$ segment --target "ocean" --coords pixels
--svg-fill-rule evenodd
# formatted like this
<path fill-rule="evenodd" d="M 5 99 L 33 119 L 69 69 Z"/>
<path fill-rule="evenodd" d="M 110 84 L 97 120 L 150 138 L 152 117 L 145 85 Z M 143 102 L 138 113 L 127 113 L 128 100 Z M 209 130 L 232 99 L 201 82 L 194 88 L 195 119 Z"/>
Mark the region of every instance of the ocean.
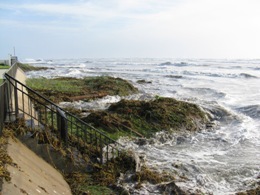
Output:
<path fill-rule="evenodd" d="M 191 192 L 201 191 L 207 194 L 230 194 L 252 188 L 260 179 L 260 59 L 236 59 L 232 60 L 220 59 L 201 59 L 139 58 L 109 59 L 105 58 L 91 59 L 85 59 L 79 59 L 23 60 L 38 66 L 44 66 L 52 68 L 42 71 L 28 72 L 27 77 L 45 77 L 50 78 L 63 76 L 80 78 L 88 76 L 94 76 L 107 75 L 128 80 L 140 90 L 140 94 L 124 98 L 147 99 L 154 96 L 170 97 L 198 104 L 212 115 L 215 124 L 212 129 L 194 133 L 168 134 L 163 131 L 155 135 L 147 144 L 140 146 L 133 140 L 122 139 L 118 140 L 128 148 L 134 150 L 139 154 L 145 156 L 147 165 L 153 169 L 161 171 L 167 171 L 178 175 L 176 184 L 182 188 Z M 118 101 L 122 98 L 109 96 L 92 103 L 74 103 L 78 106 L 100 109 L 106 109 L 109 103 Z M 148 184 L 135 194 L 151 194 L 153 186 Z M 138 84 L 136 81 L 144 79 L 147 83 Z"/>

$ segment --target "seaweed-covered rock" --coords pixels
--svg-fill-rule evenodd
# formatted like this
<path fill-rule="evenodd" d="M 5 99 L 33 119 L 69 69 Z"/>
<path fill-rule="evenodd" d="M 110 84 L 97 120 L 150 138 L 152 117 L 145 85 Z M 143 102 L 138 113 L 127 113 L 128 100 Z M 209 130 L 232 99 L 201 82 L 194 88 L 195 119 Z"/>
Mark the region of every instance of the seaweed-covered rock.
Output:
<path fill-rule="evenodd" d="M 33 78 L 27 79 L 26 84 L 33 89 L 39 92 L 45 96 L 49 99 L 54 102 L 69 101 L 74 101 L 83 100 L 87 101 L 92 99 L 101 98 L 108 95 L 114 95 L 125 96 L 139 92 L 137 88 L 136 88 L 129 82 L 120 78 L 116 78 L 107 76 L 101 76 L 99 77 L 87 77 L 83 79 L 72 78 L 68 77 L 63 77 L 51 79 L 41 78 Z"/>
<path fill-rule="evenodd" d="M 179 188 L 174 182 L 172 182 L 165 184 L 161 184 L 159 187 L 163 193 L 163 194 L 176 195 L 186 195 L 186 193 Z"/>
<path fill-rule="evenodd" d="M 235 194 L 237 195 L 259 195 L 260 193 L 260 186 L 256 187 L 255 189 L 251 189 L 244 192 L 241 192 Z M 260 185 L 259 183 L 258 185 Z"/>
<path fill-rule="evenodd" d="M 129 132 L 133 135 L 143 136 L 148 137 L 152 136 L 154 133 L 163 130 L 172 130 L 177 131 L 185 129 L 191 131 L 195 131 L 205 127 L 205 125 L 208 121 L 206 114 L 200 109 L 200 107 L 194 104 L 182 101 L 177 100 L 172 98 L 158 98 L 152 101 L 125 100 L 121 100 L 120 102 L 112 104 L 106 111 L 93 111 L 89 116 L 84 118 L 83 120 L 90 123 L 94 126 L 111 134 L 123 134 Z"/>
<path fill-rule="evenodd" d="M 94 91 L 98 91 L 103 92 L 103 91 L 109 95 L 114 95 L 125 96 L 133 93 L 137 93 L 139 91 L 134 86 L 127 81 L 123 79 L 119 78 L 110 77 L 106 76 L 101 76 L 103 77 L 89 77 L 84 79 L 85 86 L 89 88 L 90 90 Z"/>

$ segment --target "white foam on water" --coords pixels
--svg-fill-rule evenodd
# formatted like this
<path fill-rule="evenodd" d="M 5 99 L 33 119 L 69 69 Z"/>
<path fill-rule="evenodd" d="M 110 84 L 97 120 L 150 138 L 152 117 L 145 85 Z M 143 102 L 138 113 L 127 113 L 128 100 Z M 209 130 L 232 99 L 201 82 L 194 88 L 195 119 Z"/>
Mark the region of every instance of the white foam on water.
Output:
<path fill-rule="evenodd" d="M 260 98 L 260 73 L 259 69 L 260 60 L 236 60 L 176 59 L 167 58 L 163 59 L 154 58 L 148 59 L 84 59 L 54 60 L 45 66 L 55 68 L 45 71 L 27 73 L 29 77 L 43 76 L 48 78 L 62 76 L 82 77 L 107 75 L 130 80 L 142 93 L 128 97 L 128 98 L 145 100 L 157 95 L 171 97 L 196 103 L 207 109 L 212 111 L 217 126 L 210 131 L 206 130 L 194 134 L 185 133 L 169 135 L 164 132 L 159 133 L 144 145 L 137 145 L 134 140 L 128 140 L 120 139 L 119 141 L 125 144 L 127 148 L 131 148 L 141 154 L 146 156 L 147 163 L 150 167 L 161 171 L 165 170 L 176 174 L 185 176 L 187 180 L 180 180 L 176 183 L 183 188 L 192 191 L 198 189 L 206 193 L 221 194 L 231 194 L 248 189 L 256 181 L 260 174 L 259 170 L 260 154 L 260 123 L 258 113 L 258 109 Z M 91 102 L 73 102 L 74 106 L 84 109 L 106 109 L 111 103 L 120 101 L 120 97 L 108 97 Z M 144 194 L 152 190 L 154 186 L 146 184 L 146 190 L 142 189 Z M 142 79 L 151 83 L 139 84 L 135 82 Z"/>

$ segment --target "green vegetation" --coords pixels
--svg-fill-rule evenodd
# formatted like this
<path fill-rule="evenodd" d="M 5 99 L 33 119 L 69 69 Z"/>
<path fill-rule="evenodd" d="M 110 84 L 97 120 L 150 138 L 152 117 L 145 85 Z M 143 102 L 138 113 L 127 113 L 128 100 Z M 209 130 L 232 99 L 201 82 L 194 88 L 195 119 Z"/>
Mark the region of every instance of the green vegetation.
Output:
<path fill-rule="evenodd" d="M 0 192 L 1 190 L 1 184 L 3 183 L 3 179 L 7 180 L 5 181 L 9 181 L 11 180 L 10 173 L 7 169 L 7 166 L 5 165 L 10 165 L 15 164 L 12 161 L 12 160 L 8 154 L 7 155 L 6 147 L 8 143 L 8 141 L 7 141 L 10 136 L 12 136 L 12 132 L 11 134 L 8 130 L 4 129 L 0 138 Z"/>
<path fill-rule="evenodd" d="M 79 94 L 83 89 L 83 85 L 81 81 L 82 80 L 71 78 L 56 79 L 36 78 L 29 78 L 31 79 L 27 79 L 26 84 L 33 89 L 42 93 L 46 95 L 48 95 L 52 92 L 58 93 L 71 94 Z"/>
<path fill-rule="evenodd" d="M 101 131 L 109 135 L 109 137 L 115 140 L 122 136 L 130 136 L 149 137 L 153 136 L 156 132 L 164 130 L 169 131 L 179 131 L 184 130 L 195 131 L 199 129 L 208 122 L 207 116 L 198 106 L 194 104 L 176 100 L 172 98 L 157 97 L 152 101 L 123 100 L 110 106 L 106 111 L 89 111 L 91 114 L 87 117 L 83 118 L 84 121 L 92 125 Z M 27 85 L 43 94 L 54 102 L 79 100 L 80 99 L 88 100 L 98 97 L 102 97 L 106 95 L 125 95 L 137 92 L 137 89 L 127 82 L 119 78 L 105 77 L 88 77 L 83 79 L 71 78 L 62 78 L 50 79 L 40 78 L 27 80 Z M 81 111 L 70 108 L 69 111 L 79 116 Z"/>
<path fill-rule="evenodd" d="M 107 95 L 119 95 L 123 96 L 138 92 L 138 90 L 134 87 L 127 81 L 119 78 L 115 78 L 106 76 L 102 76 L 100 77 L 87 77 L 83 79 L 72 78 L 64 77 L 53 79 L 39 78 L 29 79 L 28 78 L 26 82 L 28 86 L 44 95 L 54 102 L 68 101 L 81 100 L 85 100 L 87 101 L 99 97 L 103 97 Z"/>
<path fill-rule="evenodd" d="M 86 122 L 91 124 L 95 127 L 108 133 L 115 139 L 118 138 L 118 135 L 127 134 L 131 133 L 135 135 L 142 135 L 146 137 L 150 137 L 155 133 L 162 130 L 168 130 L 179 131 L 185 129 L 191 131 L 195 131 L 200 129 L 200 125 L 202 125 L 208 122 L 207 118 L 205 114 L 198 106 L 194 104 L 176 100 L 172 98 L 159 98 L 152 101 L 121 100 L 120 102 L 113 104 L 109 107 L 107 111 L 92 111 L 91 114 L 83 119 Z"/>
<path fill-rule="evenodd" d="M 49 68 L 45 67 L 37 67 L 27 64 L 18 63 L 18 65 L 24 72 L 33 71 L 45 70 Z"/>
<path fill-rule="evenodd" d="M 0 79 L 0 84 L 4 83 L 3 82 L 3 79 Z"/>
<path fill-rule="evenodd" d="M 128 82 L 120 78 L 115 78 L 107 76 L 102 76 L 104 77 L 89 77 L 84 79 L 86 85 L 89 87 L 90 91 L 98 91 L 102 92 L 103 91 L 107 93 L 109 95 L 115 95 L 124 96 L 128 95 L 132 93 L 136 93 L 139 91 Z"/>
<path fill-rule="evenodd" d="M 31 137 L 26 136 L 26 139 L 20 139 L 23 140 L 29 139 L 28 142 L 32 143 L 34 139 L 40 145 L 37 145 L 38 149 L 36 150 L 37 154 L 48 162 L 61 172 L 71 188 L 73 194 L 77 195 L 86 194 L 100 195 L 121 194 L 125 193 L 124 189 L 116 187 L 117 180 L 120 174 L 132 173 L 132 180 L 136 183 L 136 187 L 140 187 L 141 183 L 148 181 L 155 184 L 164 181 L 170 181 L 174 178 L 166 174 L 159 174 L 147 168 L 143 168 L 139 172 L 135 172 L 137 165 L 132 152 L 126 151 L 121 151 L 119 155 L 105 164 L 97 164 L 93 157 L 97 151 L 92 145 L 86 145 L 82 146 L 82 140 L 70 136 L 68 145 L 64 147 L 64 143 L 59 140 L 55 132 L 49 133 L 45 131 L 30 128 L 26 126 L 23 120 L 19 120 L 15 123 L 11 123 L 6 127 L 7 131 L 11 136 L 22 137 L 30 132 Z M 3 169 L 5 164 L 11 163 L 10 159 L 0 153 L 1 164 L 3 161 Z M 8 172 L 1 172 L 0 178 L 6 177 L 7 181 L 11 179 Z M 42 146 L 48 149 L 48 155 L 43 149 L 44 153 L 40 148 Z M 7 138 L 3 138 L 2 140 L 6 142 Z M 46 157 L 51 158 L 51 161 L 47 160 Z"/>
<path fill-rule="evenodd" d="M 11 67 L 9 66 L 4 64 L 0 64 L 0 69 L 9 69 Z"/>
<path fill-rule="evenodd" d="M 257 182 L 259 183 L 255 185 L 258 186 L 254 189 L 251 189 L 244 192 L 240 192 L 235 194 L 238 195 L 259 195 L 260 193 L 260 182 Z"/>

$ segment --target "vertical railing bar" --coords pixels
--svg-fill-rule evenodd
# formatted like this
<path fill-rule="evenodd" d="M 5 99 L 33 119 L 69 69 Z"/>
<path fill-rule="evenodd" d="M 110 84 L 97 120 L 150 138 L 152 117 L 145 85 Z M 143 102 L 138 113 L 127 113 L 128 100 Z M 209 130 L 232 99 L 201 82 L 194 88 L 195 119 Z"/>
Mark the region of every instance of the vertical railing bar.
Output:
<path fill-rule="evenodd" d="M 73 135 L 74 134 L 73 129 L 73 124 L 72 117 L 70 118 L 71 120 L 70 119 L 71 127 L 71 135 Z"/>
<path fill-rule="evenodd" d="M 84 143 L 84 148 L 85 146 L 85 136 L 83 136 L 84 130 L 85 132 L 84 125 L 85 124 L 81 123 L 81 136 Z"/>
<path fill-rule="evenodd" d="M 23 113 L 25 109 L 24 106 L 24 93 L 22 93 L 22 105 L 23 111 L 22 109 Z M 22 87 L 23 87 L 23 86 L 22 85 Z"/>
<path fill-rule="evenodd" d="M 13 107 L 12 104 L 11 91 L 10 87 L 11 87 L 10 81 L 8 84 L 8 94 L 7 92 L 8 96 L 7 99 L 8 97 L 8 102 L 9 110 L 8 108 L 9 114 L 8 112 L 9 116 L 9 120 L 11 121 L 11 115 Z"/>
<path fill-rule="evenodd" d="M 87 145 L 87 141 L 88 143 L 87 138 L 87 134 L 86 133 L 87 129 L 86 131 L 86 125 L 84 123 L 84 131 L 83 129 L 84 133 L 84 138 L 85 142 L 84 146 L 86 147 Z"/>
<path fill-rule="evenodd" d="M 106 158 L 107 156 L 106 162 L 108 162 L 109 147 L 108 146 L 110 145 L 106 144 L 107 151 L 106 154 Z M 105 139 L 106 139 L 106 138 L 105 137 Z"/>
<path fill-rule="evenodd" d="M 100 163 L 103 164 L 103 151 L 102 140 L 100 138 Z"/>
<path fill-rule="evenodd" d="M 95 142 L 96 146 L 97 151 L 98 149 L 97 136 L 95 131 L 95 140 L 96 144 Z"/>
<path fill-rule="evenodd" d="M 11 84 L 9 84 L 9 92 L 10 106 L 12 111 L 8 111 L 10 112 L 10 120 L 11 118 L 11 113 L 13 110 L 13 101 L 11 97 L 13 97 L 11 95 L 12 91 L 11 88 Z"/>
<path fill-rule="evenodd" d="M 45 126 L 48 126 L 47 115 L 47 106 L 45 104 L 44 108 L 45 116 Z"/>
<path fill-rule="evenodd" d="M 78 130 L 78 126 L 76 124 L 76 132 L 77 142 L 79 146 L 79 141 Z"/>
<path fill-rule="evenodd" d="M 53 131 L 54 127 L 53 123 L 54 125 L 54 118 L 53 120 L 54 114 L 53 113 L 53 109 L 51 109 L 51 128 Z"/>
<path fill-rule="evenodd" d="M 15 82 L 14 89 L 14 96 L 15 110 L 15 116 L 17 119 L 18 115 L 18 95 L 17 88 L 18 90 L 17 83 L 18 82 Z"/>
<path fill-rule="evenodd" d="M 31 129 L 33 129 L 33 124 L 34 122 L 32 114 L 33 110 L 32 103 L 30 100 L 28 95 L 27 94 L 28 98 L 28 103 L 30 103 L 30 110 L 31 114 L 30 112 L 31 118 Z"/>

